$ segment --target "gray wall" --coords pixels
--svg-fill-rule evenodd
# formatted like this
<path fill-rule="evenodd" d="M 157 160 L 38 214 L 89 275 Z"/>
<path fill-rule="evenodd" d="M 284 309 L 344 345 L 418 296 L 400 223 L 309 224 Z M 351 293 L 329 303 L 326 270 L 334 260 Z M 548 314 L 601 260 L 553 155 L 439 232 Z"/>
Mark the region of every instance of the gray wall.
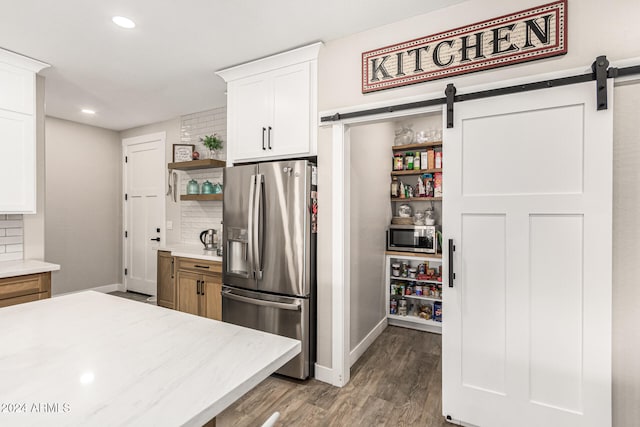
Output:
<path fill-rule="evenodd" d="M 60 294 L 95 287 L 122 283 L 122 204 L 121 200 L 122 188 L 121 141 L 117 132 L 46 116 L 45 126 L 46 138 L 45 242 L 45 261 L 61 264 L 61 270 L 52 274 L 52 294 Z"/>
<path fill-rule="evenodd" d="M 614 187 L 613 210 L 613 408 L 614 426 L 620 427 L 637 426 L 640 421 L 640 289 L 638 285 L 640 274 L 640 197 L 640 128 L 637 123 L 640 116 L 640 81 L 634 84 L 616 87 L 614 95 L 614 134 L 613 183 Z"/>
<path fill-rule="evenodd" d="M 394 124 L 391 122 L 354 126 L 350 131 L 350 187 L 349 191 L 350 211 L 350 308 L 350 351 L 354 349 L 386 316 L 385 303 L 385 296 L 383 289 L 385 266 L 385 231 L 391 219 L 389 204 L 391 161 L 390 148 L 394 138 Z"/>

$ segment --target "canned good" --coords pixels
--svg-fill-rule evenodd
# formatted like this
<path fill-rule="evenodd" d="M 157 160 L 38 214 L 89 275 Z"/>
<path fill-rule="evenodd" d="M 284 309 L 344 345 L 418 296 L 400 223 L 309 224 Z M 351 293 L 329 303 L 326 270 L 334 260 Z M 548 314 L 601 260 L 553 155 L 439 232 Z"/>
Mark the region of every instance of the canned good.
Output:
<path fill-rule="evenodd" d="M 415 288 L 415 295 L 418 296 L 422 296 L 423 294 L 423 286 L 419 285 L 416 285 Z"/>
<path fill-rule="evenodd" d="M 398 310 L 397 309 L 397 300 L 393 299 L 391 299 L 390 304 L 390 314 L 397 314 Z"/>

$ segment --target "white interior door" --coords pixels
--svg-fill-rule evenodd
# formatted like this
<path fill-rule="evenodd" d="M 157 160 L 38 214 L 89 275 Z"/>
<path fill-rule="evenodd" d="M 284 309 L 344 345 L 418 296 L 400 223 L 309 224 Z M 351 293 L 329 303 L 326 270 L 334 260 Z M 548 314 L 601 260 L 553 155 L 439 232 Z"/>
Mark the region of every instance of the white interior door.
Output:
<path fill-rule="evenodd" d="M 156 296 L 156 285 L 157 249 L 165 237 L 165 231 L 164 174 L 166 169 L 165 156 L 165 133 L 142 136 L 123 140 L 124 151 L 126 156 L 125 169 L 125 189 L 126 199 L 124 203 L 125 217 L 125 288 L 128 290 Z"/>
<path fill-rule="evenodd" d="M 443 335 L 443 413 L 458 421 L 477 426 L 611 426 L 612 134 L 612 109 L 596 111 L 594 82 L 455 104 L 455 127 L 445 131 L 444 224 L 447 238 L 455 241 L 453 287 L 444 289 L 446 305 Z M 614 94 L 610 83 L 608 94 Z"/>

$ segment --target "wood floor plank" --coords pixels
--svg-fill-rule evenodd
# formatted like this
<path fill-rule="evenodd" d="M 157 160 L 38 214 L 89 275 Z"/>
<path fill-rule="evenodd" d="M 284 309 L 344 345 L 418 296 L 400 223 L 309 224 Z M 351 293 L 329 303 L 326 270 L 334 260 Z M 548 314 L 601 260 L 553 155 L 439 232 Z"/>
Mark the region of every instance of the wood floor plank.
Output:
<path fill-rule="evenodd" d="M 350 382 L 343 388 L 334 387 L 313 379 L 303 382 L 294 381 L 275 376 L 268 378 L 226 410 L 217 416 L 217 427 L 240 427 L 259 426 L 276 410 L 282 414 L 276 426 L 364 426 L 443 427 L 450 426 L 442 416 L 441 401 L 441 335 L 389 326 L 378 338 L 352 368 Z"/>

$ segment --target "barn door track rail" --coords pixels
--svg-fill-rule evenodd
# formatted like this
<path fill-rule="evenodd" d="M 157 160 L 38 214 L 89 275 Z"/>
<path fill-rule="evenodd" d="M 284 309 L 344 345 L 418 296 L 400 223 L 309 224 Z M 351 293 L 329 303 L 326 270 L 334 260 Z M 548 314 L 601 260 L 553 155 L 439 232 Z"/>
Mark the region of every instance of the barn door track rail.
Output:
<path fill-rule="evenodd" d="M 640 66 L 633 66 L 622 68 L 610 67 L 606 56 L 602 55 L 597 57 L 592 66 L 592 72 L 578 75 L 529 83 L 457 95 L 455 86 L 449 83 L 445 90 L 445 97 L 390 106 L 344 113 L 336 113 L 332 115 L 321 117 L 321 122 L 329 122 L 366 116 L 381 114 L 447 104 L 447 128 L 453 128 L 454 116 L 454 103 L 516 93 L 562 86 L 596 80 L 597 110 L 604 110 L 608 108 L 607 79 L 632 75 L 640 74 Z"/>

